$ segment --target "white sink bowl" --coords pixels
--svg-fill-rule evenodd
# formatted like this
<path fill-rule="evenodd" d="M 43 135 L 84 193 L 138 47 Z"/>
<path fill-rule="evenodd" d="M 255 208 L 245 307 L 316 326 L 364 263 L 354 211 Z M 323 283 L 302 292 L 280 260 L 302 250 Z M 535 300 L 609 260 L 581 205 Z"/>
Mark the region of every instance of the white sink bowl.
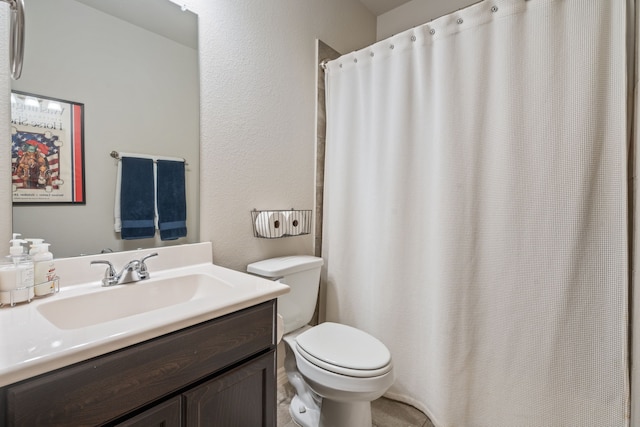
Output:
<path fill-rule="evenodd" d="M 175 277 L 160 279 L 153 279 L 105 288 L 98 292 L 51 300 L 40 304 L 37 308 L 41 315 L 58 328 L 63 329 L 78 329 L 132 316 L 196 300 L 215 296 L 219 298 L 233 289 L 233 285 L 208 274 L 198 273 Z"/>

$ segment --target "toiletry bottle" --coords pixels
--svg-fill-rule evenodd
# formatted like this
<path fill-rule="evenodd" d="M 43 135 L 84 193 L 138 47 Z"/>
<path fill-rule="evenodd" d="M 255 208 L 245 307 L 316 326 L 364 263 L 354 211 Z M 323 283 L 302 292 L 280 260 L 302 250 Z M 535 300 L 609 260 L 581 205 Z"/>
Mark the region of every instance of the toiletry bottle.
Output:
<path fill-rule="evenodd" d="M 15 269 L 16 277 L 16 289 L 12 292 L 13 296 L 12 300 L 13 303 L 29 301 L 34 297 L 34 266 L 30 256 L 25 252 L 22 244 L 27 243 L 25 240 L 15 238 L 10 241 L 11 245 L 8 258 L 12 261 Z"/>
<path fill-rule="evenodd" d="M 54 292 L 54 280 L 56 275 L 55 268 L 55 264 L 53 259 L 53 255 L 47 248 L 51 245 L 47 243 L 40 243 L 31 248 L 34 267 L 35 296 L 41 296 L 50 294 Z"/>

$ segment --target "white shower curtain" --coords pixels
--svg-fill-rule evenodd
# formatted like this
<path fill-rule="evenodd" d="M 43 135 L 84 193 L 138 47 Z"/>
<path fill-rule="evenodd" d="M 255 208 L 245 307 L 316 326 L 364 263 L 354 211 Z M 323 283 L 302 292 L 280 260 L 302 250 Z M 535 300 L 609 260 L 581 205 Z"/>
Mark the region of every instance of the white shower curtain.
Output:
<path fill-rule="evenodd" d="M 323 250 L 328 320 L 354 325 L 381 339 L 392 352 L 397 378 L 387 396 L 410 403 L 427 413 L 437 427 L 614 427 L 628 425 L 627 296 L 628 288 L 626 152 L 627 116 L 625 35 L 627 6 L 624 0 L 487 0 L 327 63 L 327 134 Z"/>

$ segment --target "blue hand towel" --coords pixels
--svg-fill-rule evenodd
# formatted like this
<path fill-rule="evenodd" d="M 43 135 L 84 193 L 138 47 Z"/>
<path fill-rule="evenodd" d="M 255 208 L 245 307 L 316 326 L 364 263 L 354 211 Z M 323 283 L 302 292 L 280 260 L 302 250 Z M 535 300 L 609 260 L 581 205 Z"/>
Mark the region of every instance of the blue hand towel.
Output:
<path fill-rule="evenodd" d="M 185 163 L 180 161 L 157 160 L 157 195 L 158 227 L 160 231 L 161 240 L 174 240 L 187 235 L 186 220 L 186 202 L 185 179 Z"/>
<path fill-rule="evenodd" d="M 155 236 L 155 214 L 154 183 L 153 160 L 133 157 L 123 157 L 121 160 L 122 164 L 120 206 L 121 212 L 121 238 L 127 240 L 151 238 Z"/>

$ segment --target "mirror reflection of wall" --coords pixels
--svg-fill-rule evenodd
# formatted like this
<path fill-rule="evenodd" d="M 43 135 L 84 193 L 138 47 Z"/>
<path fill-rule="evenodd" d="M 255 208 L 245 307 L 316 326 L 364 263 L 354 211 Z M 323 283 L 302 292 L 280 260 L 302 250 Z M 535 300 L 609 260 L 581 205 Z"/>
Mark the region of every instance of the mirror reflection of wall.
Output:
<path fill-rule="evenodd" d="M 199 241 L 198 219 L 199 151 L 199 86 L 197 42 L 178 42 L 86 5 L 91 0 L 29 0 L 26 5 L 26 41 L 24 66 L 21 80 L 12 81 L 12 89 L 84 104 L 86 205 L 22 205 L 13 207 L 13 230 L 25 237 L 43 238 L 52 244 L 51 249 L 56 257 L 63 257 L 97 253 L 106 248 L 116 251 Z M 159 238 L 123 241 L 114 231 L 114 200 L 117 163 L 110 155 L 112 150 L 184 158 L 188 161 L 186 176 L 188 237 L 162 243 Z M 110 0 L 121 5 L 117 8 L 121 14 L 125 5 L 142 7 L 143 15 L 158 23 L 161 13 L 154 12 L 153 7 L 173 8 L 176 14 L 191 14 L 193 25 L 197 25 L 197 17 L 166 0 Z"/>

